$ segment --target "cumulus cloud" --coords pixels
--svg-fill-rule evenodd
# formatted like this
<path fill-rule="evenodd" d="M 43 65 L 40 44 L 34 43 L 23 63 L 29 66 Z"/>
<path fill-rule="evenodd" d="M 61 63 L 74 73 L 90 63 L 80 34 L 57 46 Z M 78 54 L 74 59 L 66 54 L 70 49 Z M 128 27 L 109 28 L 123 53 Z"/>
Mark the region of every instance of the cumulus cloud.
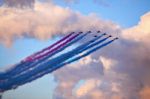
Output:
<path fill-rule="evenodd" d="M 103 68 L 100 64 L 99 62 L 92 60 L 92 63 L 90 57 L 92 56 L 88 56 L 87 58 L 81 60 L 75 64 L 67 65 L 69 66 L 63 67 L 66 69 L 60 69 L 56 72 L 54 72 L 54 74 L 55 78 L 58 83 L 58 85 L 54 92 L 54 94 L 53 98 L 56 99 L 64 99 L 68 98 L 75 99 L 79 98 L 83 99 L 84 96 L 85 98 L 89 90 L 96 87 L 95 85 L 96 81 L 98 86 L 98 81 L 100 84 L 99 78 L 103 73 Z M 76 84 L 80 82 L 82 80 L 86 80 L 84 84 L 80 86 L 75 90 L 74 91 L 75 94 L 73 94 L 73 89 L 75 88 Z M 85 89 L 84 88 L 85 88 L 89 85 L 89 88 Z M 82 95 L 80 97 L 79 97 L 75 95 Z M 90 87 L 91 81 L 93 83 Z M 92 68 L 91 66 L 91 62 L 93 66 Z M 84 87 L 85 83 L 87 86 L 85 87 Z M 91 79 L 89 81 L 89 78 L 93 78 Z M 85 91 L 82 93 L 83 89 Z M 86 95 L 83 95 L 81 94 L 85 94 Z M 65 79 L 64 77 L 65 75 Z"/>
<path fill-rule="evenodd" d="M 139 24 L 131 28 L 127 29 L 123 31 L 123 36 L 125 39 L 129 39 L 130 41 L 130 39 L 141 42 L 149 42 L 150 34 L 150 27 L 149 29 L 150 23 L 150 12 L 147 13 L 143 16 L 141 17 L 141 21 L 138 23 Z"/>
<path fill-rule="evenodd" d="M 106 58 L 102 56 L 98 57 L 100 58 L 100 60 L 102 63 L 105 71 L 107 71 L 111 69 L 114 64 L 115 66 L 116 62 L 114 60 Z"/>
<path fill-rule="evenodd" d="M 67 7 L 65 8 L 55 5 L 54 4 L 50 2 L 48 3 L 43 3 L 38 2 L 34 3 L 34 8 L 32 9 L 21 9 L 6 7 L 4 6 L 0 8 L 0 20 L 1 18 L 0 25 L 0 42 L 5 44 L 7 45 L 11 45 L 11 43 L 14 39 L 22 37 L 33 37 L 41 39 L 47 39 L 53 36 L 54 35 L 60 35 L 73 31 L 78 31 L 82 30 L 82 31 L 91 29 L 98 28 L 107 32 L 116 32 L 116 29 L 119 29 L 119 27 L 113 23 L 108 21 L 104 21 L 96 16 L 95 14 L 90 14 L 87 16 L 85 16 L 79 13 L 80 12 L 75 12 L 68 8 Z"/>
<path fill-rule="evenodd" d="M 68 88 L 67 93 L 69 92 L 72 94 L 73 89 L 80 80 L 85 80 L 87 81 L 92 79 L 92 81 L 98 80 L 102 83 L 93 85 L 93 82 L 88 83 L 88 82 L 81 85 L 76 91 L 76 97 L 72 95 L 63 94 L 62 96 L 70 97 L 72 99 L 99 99 L 100 97 L 104 99 L 148 99 L 149 95 L 150 79 L 149 80 L 150 70 L 150 65 L 149 67 L 150 61 L 150 48 L 149 44 L 150 40 L 149 41 L 150 32 L 149 27 L 148 29 L 150 22 L 150 13 L 146 13 L 146 14 L 142 16 L 140 21 L 136 26 L 126 29 L 122 30 L 122 32 L 120 35 L 120 40 L 114 43 L 95 53 L 90 56 L 90 64 L 89 62 L 85 65 L 81 63 L 85 63 L 87 62 L 82 62 L 80 61 L 75 64 L 71 64 L 74 65 L 79 68 L 77 69 L 74 68 L 70 65 L 65 67 L 60 70 L 55 72 L 54 74 L 60 85 L 58 85 L 60 90 L 64 89 L 60 86 L 63 81 L 63 83 L 72 82 L 72 86 Z M 59 93 L 60 93 L 58 89 L 55 94 Z M 70 75 L 67 78 L 66 75 Z"/>
<path fill-rule="evenodd" d="M 142 89 L 140 92 L 140 95 L 141 99 L 149 99 L 150 95 L 150 87 L 146 86 L 143 88 Z"/>
<path fill-rule="evenodd" d="M 99 83 L 101 82 L 93 79 L 89 79 L 87 80 L 86 80 L 84 84 L 79 87 L 76 91 L 76 93 L 75 93 L 77 97 L 81 97 L 87 95 L 87 92 L 88 94 L 90 90 L 91 92 L 96 86 L 97 85 L 101 84 Z"/>

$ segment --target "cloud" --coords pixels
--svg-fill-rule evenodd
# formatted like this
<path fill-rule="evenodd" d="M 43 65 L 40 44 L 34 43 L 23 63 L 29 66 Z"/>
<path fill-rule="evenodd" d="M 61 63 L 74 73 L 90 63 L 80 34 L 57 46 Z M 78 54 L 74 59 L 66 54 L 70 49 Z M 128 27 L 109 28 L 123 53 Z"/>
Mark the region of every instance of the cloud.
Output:
<path fill-rule="evenodd" d="M 110 59 L 100 56 L 100 60 L 103 64 L 104 69 L 106 70 L 104 71 L 107 71 L 111 69 L 113 65 L 117 64 L 116 63 L 114 60 Z"/>
<path fill-rule="evenodd" d="M 123 36 L 125 39 L 129 39 L 130 40 L 131 39 L 135 41 L 142 42 L 146 42 L 150 40 L 148 39 L 150 36 L 150 27 L 149 29 L 150 23 L 150 12 L 146 13 L 143 17 L 142 15 L 141 20 L 138 24 L 138 25 L 135 26 L 130 28 L 123 31 Z"/>
<path fill-rule="evenodd" d="M 150 95 L 150 87 L 145 86 L 140 92 L 139 95 L 140 93 L 140 98 L 143 99 L 149 99 Z"/>
<path fill-rule="evenodd" d="M 120 78 L 123 80 L 113 80 L 113 82 L 118 83 L 120 88 L 121 96 L 126 98 L 128 99 L 132 99 L 134 98 L 139 99 L 139 91 L 141 91 L 142 90 L 144 86 L 149 86 L 150 84 L 150 80 L 148 76 L 149 75 L 150 75 L 149 71 L 150 69 L 149 65 L 150 63 L 150 55 L 147 53 L 150 53 L 150 47 L 148 42 L 150 42 L 149 38 L 150 34 L 150 29 L 148 28 L 150 20 L 150 14 L 149 12 L 144 15 L 141 18 L 140 22 L 135 26 L 128 29 L 126 29 L 122 30 L 121 38 L 120 41 L 115 44 L 106 48 L 103 50 L 102 51 L 103 56 L 110 58 L 113 60 L 115 60 L 117 64 L 112 67 L 111 72 L 114 72 L 119 75 L 121 74 L 125 75 L 125 77 L 123 76 Z M 119 77 L 116 77 L 112 79 L 115 79 Z M 114 48 L 113 49 L 113 50 L 110 49 Z"/>
<path fill-rule="evenodd" d="M 4 44 L 10 46 L 14 39 L 21 38 L 26 38 L 30 37 L 44 40 L 50 38 L 51 38 L 55 35 L 63 35 L 66 33 L 73 31 L 80 31 L 95 30 L 99 29 L 108 33 L 116 34 L 113 33 L 119 32 L 120 41 L 118 41 L 87 57 L 74 64 L 68 65 L 59 70 L 53 73 L 58 84 L 54 92 L 54 99 L 67 99 L 65 98 L 75 99 L 80 95 L 79 99 L 97 99 L 98 96 L 104 99 L 118 99 L 139 99 L 140 96 L 141 99 L 145 99 L 149 94 L 150 78 L 149 80 L 150 70 L 150 54 L 150 48 L 149 44 L 150 40 L 150 28 L 149 30 L 150 22 L 150 13 L 146 13 L 146 14 L 142 16 L 140 22 L 135 26 L 127 29 L 123 29 L 121 34 L 120 26 L 110 21 L 104 20 L 96 16 L 96 14 L 90 14 L 86 16 L 74 11 L 69 8 L 64 8 L 59 6 L 52 3 L 48 3 L 35 2 L 32 9 L 19 9 L 15 7 L 11 8 L 11 7 L 2 6 L 0 10 L 0 42 Z M 75 96 L 72 92 L 77 83 L 82 80 L 86 80 L 85 84 L 81 86 L 74 92 L 76 92 Z M 95 83 L 98 81 L 100 82 L 99 84 Z M 85 90 L 84 92 L 80 91 L 83 89 Z M 19 4 L 13 4 L 16 5 L 22 6 Z"/>
<path fill-rule="evenodd" d="M 56 5 L 51 2 L 47 3 L 36 2 L 35 4 L 34 2 L 34 8 L 32 9 L 21 9 L 8 7 L 2 6 L 0 10 L 0 20 L 1 18 L 0 25 L 0 42 L 9 46 L 12 42 L 14 40 L 17 38 L 32 37 L 45 40 L 46 39 L 50 38 L 55 35 L 60 35 L 73 31 L 78 31 L 82 30 L 83 31 L 97 28 L 107 32 L 116 32 L 116 29 L 120 30 L 119 29 L 119 27 L 113 23 L 109 21 L 104 21 L 96 16 L 95 14 L 90 14 L 87 16 L 83 15 L 78 12 L 75 12 L 68 8 L 64 8 Z"/>
<path fill-rule="evenodd" d="M 6 6 L 11 7 L 16 7 L 20 8 L 29 7 L 33 7 L 33 6 L 35 2 L 35 0 L 3 0 L 3 4 Z"/>
<path fill-rule="evenodd" d="M 99 86 L 100 83 L 101 82 L 93 79 L 89 79 L 85 81 L 85 83 L 78 88 L 75 93 L 77 97 L 81 97 L 85 95 L 88 95 L 86 94 L 90 92 L 88 91 L 91 91 L 95 88 L 98 83 Z"/>
<path fill-rule="evenodd" d="M 92 56 L 87 56 L 89 57 L 81 60 L 75 64 L 68 65 L 59 70 L 55 72 L 54 73 L 55 78 L 58 83 L 58 85 L 55 90 L 54 93 L 53 99 L 54 97 L 54 99 L 58 99 L 58 97 L 61 97 L 61 99 L 71 98 L 72 99 L 76 99 L 77 97 L 76 95 L 81 95 L 87 92 L 88 94 L 88 91 L 94 87 L 95 87 L 95 83 L 99 81 L 100 74 L 101 76 L 103 72 L 103 70 L 102 72 L 103 68 L 102 66 L 98 66 L 101 64 L 99 62 L 95 62 L 93 59 L 92 62 L 91 61 L 92 58 L 90 57 Z M 85 83 L 82 87 L 81 85 L 75 92 L 75 95 L 73 94 L 73 90 L 78 82 L 80 82 L 81 79 L 82 81 L 82 79 L 87 81 Z M 89 88 L 86 89 L 85 92 L 79 91 L 85 88 L 88 86 L 89 85 Z M 91 63 L 92 63 L 93 65 L 93 67 L 91 67 Z M 91 81 L 93 83 L 90 87 Z M 87 86 L 85 87 L 83 86 L 86 84 Z M 91 79 L 89 81 L 89 78 L 93 78 Z M 86 93 L 85 96 L 87 95 Z M 79 97 L 82 98 L 84 97 Z M 90 60 L 89 58 L 91 58 Z M 63 69 L 64 68 L 66 69 Z"/>
<path fill-rule="evenodd" d="M 93 87 L 93 82 L 83 84 L 77 91 L 76 97 L 72 95 L 67 95 L 68 94 L 63 95 L 59 94 L 60 97 L 63 96 L 69 97 L 73 99 L 98 99 L 100 99 L 95 97 L 100 97 L 104 99 L 147 99 L 148 96 L 149 98 L 149 91 L 150 81 L 149 77 L 150 73 L 150 65 L 149 67 L 150 61 L 150 48 L 149 44 L 150 40 L 149 38 L 150 34 L 149 26 L 150 22 L 150 14 L 149 12 L 142 16 L 140 21 L 136 26 L 126 29 L 122 29 L 122 33 L 120 33 L 120 39 L 112 44 L 91 55 L 89 58 L 91 58 L 89 63 L 85 65 L 81 63 L 85 63 L 87 62 L 82 62 L 80 61 L 74 64 L 65 67 L 60 70 L 59 70 L 54 73 L 55 77 L 59 83 L 60 85 L 58 85 L 59 87 L 63 81 L 63 83 L 72 82 L 72 86 L 68 88 L 67 93 L 69 92 L 72 94 L 72 91 L 76 85 L 80 80 L 99 80 L 102 82 L 98 85 L 95 84 Z M 61 90 L 64 88 L 60 87 L 56 92 L 55 90 L 55 96 L 58 92 L 60 94 L 59 89 Z M 79 68 L 74 68 L 75 66 Z M 77 96 L 81 97 L 77 98 Z M 71 66 L 74 65 L 73 67 Z"/>
<path fill-rule="evenodd" d="M 31 9 L 25 8 L 21 9 L 16 7 L 10 7 L 2 6 L 0 10 L 0 19 L 1 17 L 0 26 L 0 42 L 8 46 L 10 46 L 14 40 L 18 39 L 19 38 L 33 38 L 45 40 L 46 39 L 51 38 L 55 35 L 63 35 L 66 33 L 74 31 L 79 32 L 77 31 L 82 31 L 87 32 L 85 31 L 91 30 L 95 31 L 99 30 L 114 34 L 115 33 L 119 31 L 120 31 L 120 27 L 116 24 L 110 21 L 106 20 L 100 19 L 96 14 L 92 13 L 88 15 L 84 15 L 76 11 L 74 11 L 66 7 L 66 8 L 61 7 L 52 3 L 52 2 L 47 3 L 35 2 L 33 8 Z M 58 71 L 60 72 L 55 74 L 55 78 L 59 83 L 55 90 L 54 94 L 54 98 L 60 99 L 68 97 L 75 98 L 77 97 L 72 95 L 72 90 L 76 84 L 77 83 L 82 79 L 87 79 L 87 82 L 89 82 L 89 77 L 98 80 L 101 74 L 102 76 L 103 72 L 103 68 L 100 61 L 95 58 L 92 58 L 95 56 L 87 56 L 87 57 L 81 60 L 80 61 L 80 62 L 75 64 L 69 65 L 67 69 L 61 69 Z M 97 92 L 93 93 L 93 97 L 97 97 L 96 93 L 100 91 L 95 91 Z M 75 74 L 77 73 L 75 71 L 81 72 L 79 74 Z M 64 79 L 64 74 L 67 79 Z M 93 65 L 93 67 L 90 66 Z M 72 73 L 72 75 L 69 74 Z M 89 75 L 86 74 L 88 73 Z"/>
<path fill-rule="evenodd" d="M 3 1 L 3 5 L 10 7 L 25 8 L 32 8 L 33 7 L 35 2 L 38 1 L 40 1 L 40 0 L 1 0 Z M 111 5 L 106 2 L 107 1 L 101 0 L 91 0 L 96 4 L 98 4 L 102 6 L 109 6 Z M 60 2 L 64 2 L 68 4 L 76 3 L 80 3 L 80 0 L 63 0 Z M 54 0 L 41 0 L 43 2 L 51 1 L 49 2 L 56 1 Z"/>

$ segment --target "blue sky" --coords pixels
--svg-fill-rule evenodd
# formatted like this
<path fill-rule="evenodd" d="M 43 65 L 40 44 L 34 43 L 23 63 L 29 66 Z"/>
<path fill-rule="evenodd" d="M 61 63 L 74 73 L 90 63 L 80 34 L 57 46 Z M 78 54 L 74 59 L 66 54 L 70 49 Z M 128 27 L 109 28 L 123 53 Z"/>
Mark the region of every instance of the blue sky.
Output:
<path fill-rule="evenodd" d="M 140 16 L 144 15 L 144 14 L 150 10 L 150 1 L 146 0 L 110 0 L 104 1 L 108 5 L 98 4 L 93 2 L 93 0 L 87 0 L 86 2 L 82 0 L 78 0 L 80 1 L 76 3 L 69 4 L 62 2 L 59 1 L 61 0 L 56 0 L 56 4 L 58 4 L 65 7 L 65 6 L 69 6 L 72 9 L 76 11 L 78 11 L 84 14 L 84 15 L 88 15 L 90 13 L 95 13 L 100 17 L 104 19 L 113 21 L 119 24 L 120 25 L 125 28 L 130 27 L 137 24 L 140 19 Z"/>
<path fill-rule="evenodd" d="M 68 7 L 74 11 L 77 11 L 81 13 L 82 14 L 87 15 L 91 13 L 94 13 L 103 19 L 108 20 L 110 20 L 118 24 L 122 27 L 124 28 L 128 28 L 133 26 L 137 24 L 139 21 L 141 16 L 150 11 L 150 1 L 148 0 L 107 0 L 106 2 L 107 6 L 102 4 L 99 4 L 95 3 L 91 0 L 81 0 L 79 2 L 75 3 L 70 3 L 72 4 L 65 3 L 60 0 L 56 0 L 55 3 L 60 6 L 64 7 Z M 44 41 L 39 40 L 32 38 L 23 38 L 15 40 L 11 47 L 7 48 L 7 47 L 1 44 L 0 45 L 0 67 L 5 67 L 8 65 L 16 63 L 21 59 L 22 59 L 27 56 L 53 43 L 61 37 L 55 37 L 55 38 Z M 4 95 L 4 99 L 10 99 L 11 96 L 13 99 L 32 99 L 36 98 L 37 99 L 42 99 L 38 96 L 44 97 L 46 97 L 43 99 L 50 99 L 49 95 L 50 96 L 52 96 L 53 91 L 55 87 L 58 84 L 56 84 L 52 74 L 50 74 L 30 84 L 28 84 L 19 88 L 14 92 L 11 91 L 6 93 L 6 95 Z M 40 89 L 37 89 L 37 85 L 38 87 Z M 12 94 L 13 95 L 15 96 L 12 97 Z M 28 94 L 28 97 L 24 97 L 27 96 Z M 49 88 L 46 87 L 49 86 Z M 33 93 L 32 94 L 32 95 L 29 94 Z M 31 91 L 30 89 L 31 87 Z"/>

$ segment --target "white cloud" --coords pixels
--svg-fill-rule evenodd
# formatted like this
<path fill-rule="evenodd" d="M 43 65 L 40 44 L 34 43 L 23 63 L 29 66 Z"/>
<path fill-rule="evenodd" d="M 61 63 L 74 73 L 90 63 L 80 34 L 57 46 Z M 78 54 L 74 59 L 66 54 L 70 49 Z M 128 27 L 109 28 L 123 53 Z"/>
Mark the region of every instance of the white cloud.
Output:
<path fill-rule="evenodd" d="M 141 17 L 141 19 L 139 23 L 137 23 L 139 24 L 135 26 L 130 28 L 123 31 L 123 37 L 126 39 L 133 40 L 141 42 L 147 42 L 145 41 L 149 42 L 150 34 L 150 27 L 149 29 L 150 23 L 150 12 L 147 13 Z"/>
<path fill-rule="evenodd" d="M 73 31 L 81 31 L 79 30 L 86 31 L 92 29 L 100 29 L 107 32 L 114 32 L 118 29 L 119 31 L 119 27 L 113 23 L 108 21 L 104 21 L 96 16 L 95 14 L 90 14 L 87 16 L 85 16 L 66 7 L 66 8 L 61 7 L 56 5 L 51 2 L 47 3 L 35 2 L 34 4 L 34 8 L 32 9 L 21 9 L 8 7 L 2 6 L 0 10 L 0 20 L 1 18 L 0 25 L 0 42 L 6 44 L 6 45 L 10 45 L 13 40 L 17 38 L 24 37 L 34 37 L 40 39 L 47 39 L 53 36 L 54 35 L 59 35 Z"/>
<path fill-rule="evenodd" d="M 116 63 L 114 60 L 106 58 L 107 57 L 100 56 L 100 60 L 102 63 L 105 70 L 106 71 L 110 70 Z"/>
<path fill-rule="evenodd" d="M 90 79 L 86 80 L 84 84 L 81 85 L 83 86 L 81 86 L 77 89 L 75 93 L 76 93 L 76 97 L 81 97 L 88 94 L 90 92 L 96 87 L 98 86 L 96 85 L 100 85 L 101 82 L 98 80 L 93 79 Z"/>
<path fill-rule="evenodd" d="M 93 96 L 98 96 L 103 98 L 104 99 L 115 99 L 113 98 L 120 99 L 139 99 L 140 96 L 149 95 L 149 91 L 142 91 L 144 86 L 150 86 L 150 80 L 148 75 L 150 75 L 150 66 L 149 68 L 150 60 L 150 47 L 148 42 L 150 42 L 149 35 L 150 37 L 150 31 L 148 27 L 150 22 L 149 17 L 150 19 L 149 12 L 141 17 L 141 20 L 138 25 L 135 26 L 128 29 L 126 29 L 122 30 L 122 34 L 120 36 L 120 40 L 102 49 L 98 52 L 92 54 L 91 57 L 93 61 L 89 64 L 85 66 L 83 66 L 80 64 L 74 64 L 81 68 L 75 69 L 68 66 L 61 69 L 61 72 L 57 71 L 55 74 L 56 79 L 58 79 L 60 83 L 63 81 L 74 81 L 75 78 L 74 87 L 79 80 L 90 79 L 96 79 L 101 81 L 101 84 L 98 86 L 89 88 L 90 90 L 92 89 L 93 94 L 89 94 L 92 92 L 90 91 L 86 91 L 80 92 L 85 96 L 81 98 L 84 99 L 88 99 L 90 96 L 90 99 L 98 99 Z M 103 66 L 101 73 L 98 73 L 100 69 L 94 68 L 96 69 L 91 69 L 95 67 L 99 67 Z M 62 78 L 66 76 L 67 75 L 68 75 L 72 78 Z M 89 67 L 92 71 L 87 71 Z M 83 76 L 83 72 L 85 72 L 86 76 Z M 72 75 L 76 75 L 73 78 Z M 69 89 L 71 91 L 73 87 Z M 59 93 L 59 91 L 56 92 Z M 101 57 L 100 59 L 98 58 Z M 66 73 L 63 72 L 68 72 Z"/>

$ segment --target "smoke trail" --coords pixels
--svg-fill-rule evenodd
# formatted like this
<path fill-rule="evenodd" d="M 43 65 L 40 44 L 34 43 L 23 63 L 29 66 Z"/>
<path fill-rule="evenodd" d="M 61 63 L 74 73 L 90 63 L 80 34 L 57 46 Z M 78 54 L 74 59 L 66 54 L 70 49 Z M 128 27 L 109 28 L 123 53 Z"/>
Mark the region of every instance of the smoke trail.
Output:
<path fill-rule="evenodd" d="M 116 38 L 114 39 L 104 43 L 101 45 L 94 48 L 90 50 L 84 54 L 80 56 L 76 57 L 71 60 L 67 62 L 65 62 L 61 64 L 57 65 L 59 66 L 54 66 L 52 70 L 51 68 L 51 72 L 58 69 L 59 68 L 65 65 L 69 64 L 78 60 L 84 57 L 85 57 L 90 54 L 98 50 L 99 49 L 108 45 L 114 41 L 116 40 Z M 49 72 L 50 72 L 50 71 L 49 70 Z"/>
<path fill-rule="evenodd" d="M 25 67 L 25 69 L 34 68 L 32 67 L 36 68 L 37 65 L 38 67 L 38 64 L 42 64 L 44 62 L 50 57 L 56 54 L 57 53 L 58 53 L 66 48 L 76 42 L 81 39 L 85 36 L 87 35 L 87 33 L 82 35 L 81 35 L 72 41 L 68 43 L 68 44 L 61 48 L 52 53 L 50 53 L 50 54 L 46 56 L 34 63 Z M 16 73 L 16 75 L 20 75 L 18 74 L 20 73 L 25 70 L 20 70 L 20 71 Z M 26 73 L 25 71 L 24 73 Z"/>
<path fill-rule="evenodd" d="M 34 80 L 43 76 L 44 75 L 54 71 L 64 66 L 65 65 L 69 64 L 78 60 L 82 58 L 87 56 L 88 55 L 101 48 L 105 46 L 106 46 L 111 43 L 115 40 L 117 39 L 112 39 L 114 40 L 111 40 L 93 49 L 80 56 L 74 58 L 66 62 L 64 62 L 60 64 L 59 64 L 56 66 L 54 66 L 45 71 L 41 73 L 38 73 L 37 75 L 30 78 L 26 81 L 22 83 L 21 83 L 18 85 L 24 84 L 28 82 L 30 82 Z"/>
<path fill-rule="evenodd" d="M 48 58 L 63 50 L 69 46 L 80 40 L 88 34 L 91 32 L 89 32 L 84 34 L 83 34 L 76 38 L 72 41 L 68 43 L 68 44 L 56 51 L 50 54 L 36 62 L 32 63 L 34 64 L 27 65 L 25 69 L 31 68 L 36 65 L 40 64 Z M 17 72 L 13 74 L 9 74 L 14 76 L 16 75 L 19 75 L 19 73 L 23 72 L 24 70 L 20 68 L 19 71 L 14 71 Z M 21 69 L 21 70 L 20 71 L 20 69 Z M 25 73 L 26 72 L 24 72 L 24 73 Z M 4 78 L 5 80 L 5 77 Z"/>
<path fill-rule="evenodd" d="M 1 76 L 2 76 L 8 73 L 8 72 L 15 71 L 15 69 L 21 66 L 22 68 L 22 65 L 28 65 L 32 62 L 30 61 L 29 63 L 29 58 L 31 61 L 31 57 L 44 52 L 45 51 L 50 49 L 58 44 L 64 40 L 68 38 L 75 33 L 71 33 L 69 34 L 57 42 L 50 46 L 46 48 L 41 51 L 38 52 L 34 54 L 29 56 L 22 61 L 18 64 L 17 64 L 12 68 L 2 73 L 0 73 L 0 78 L 1 80 Z"/>
<path fill-rule="evenodd" d="M 55 48 L 52 49 L 48 51 L 42 55 L 38 55 L 32 58 L 32 60 L 37 60 L 53 52 L 54 51 L 58 50 L 59 48 L 65 45 L 78 36 L 80 33 L 79 33 L 75 35 L 64 42 L 60 45 Z"/>
<path fill-rule="evenodd" d="M 79 50 L 76 52 L 76 55 L 77 53 L 81 53 L 83 52 L 90 49 L 91 48 L 97 45 L 98 44 L 103 42 L 112 36 L 109 36 L 98 41 L 96 41 L 98 38 L 101 38 L 103 35 L 107 35 L 104 33 L 104 34 L 102 34 L 101 36 L 99 36 L 92 41 L 90 41 L 91 43 L 90 44 L 86 44 L 87 46 L 84 47 L 85 47 Z M 72 58 L 69 59 L 68 60 L 72 60 Z M 94 40 L 97 42 L 94 42 Z M 93 42 L 94 42 L 94 43 Z"/>
<path fill-rule="evenodd" d="M 74 58 L 71 60 L 63 64 L 69 64 L 82 58 L 87 56 L 88 55 L 92 53 L 105 46 L 106 46 L 116 40 L 116 38 L 114 39 L 109 41 L 101 45 L 96 47 L 82 55 Z"/>
<path fill-rule="evenodd" d="M 31 61 L 29 62 L 29 58 L 32 59 L 30 57 L 35 55 L 38 54 L 39 54 L 46 50 L 50 49 L 55 46 L 57 45 L 55 44 L 58 44 L 62 41 L 66 39 L 72 35 L 74 33 L 70 33 L 70 34 L 60 40 L 47 48 L 43 49 L 43 50 L 36 53 L 35 54 L 28 57 L 24 60 L 20 62 L 20 63 L 16 65 L 12 68 L 4 72 L 6 73 L 12 71 L 14 71 L 14 69 L 20 67 L 19 65 L 23 66 L 21 65 L 27 63 L 31 63 Z M 0 77 L 1 75 L 2 74 L 4 73 L 0 73 Z M 30 64 L 26 64 L 28 65 Z"/>
<path fill-rule="evenodd" d="M 75 38 L 81 34 L 79 33 L 77 34 L 63 43 L 55 48 L 47 52 L 42 55 L 40 55 L 34 58 L 34 60 L 40 59 L 41 58 L 59 49 L 59 48 L 64 46 L 68 43 Z"/>
<path fill-rule="evenodd" d="M 60 40 L 46 48 L 40 51 L 35 53 L 32 55 L 28 57 L 23 61 L 26 61 L 27 59 L 27 61 L 33 58 L 39 54 L 43 53 L 48 50 L 49 50 L 58 44 L 67 39 L 75 33 L 76 32 L 73 32 L 69 34 Z"/>
<path fill-rule="evenodd" d="M 29 73 L 21 75 L 18 77 L 17 77 L 10 79 L 7 81 L 8 83 L 1 84 L 2 86 L 0 87 L 4 87 L 5 85 L 5 89 L 9 88 L 12 84 L 18 83 L 18 81 L 21 81 L 21 83 L 23 79 L 24 80 L 30 77 L 32 77 L 30 76 L 38 73 L 41 71 L 46 70 L 44 69 L 49 68 L 50 65 L 52 65 L 52 66 L 57 64 L 55 63 L 60 63 L 64 61 L 65 58 L 66 60 L 68 56 L 68 58 L 73 55 L 74 55 L 76 51 L 77 51 L 81 48 L 85 46 L 85 44 L 84 44 L 80 46 L 74 49 L 74 50 L 64 54 L 60 56 L 55 58 L 49 62 L 44 64 L 44 66 L 42 66 L 38 67 L 33 70 L 32 69 Z"/>
<path fill-rule="evenodd" d="M 100 43 L 108 39 L 110 36 L 105 38 L 95 43 L 93 43 L 95 41 L 102 37 L 102 36 L 106 35 L 105 33 L 93 39 L 90 41 L 84 44 L 83 46 L 85 46 L 84 48 L 82 47 L 80 48 L 80 50 L 76 51 L 76 55 L 77 53 L 80 53 L 88 49 L 88 48 L 95 46 L 95 45 Z M 92 45 L 90 45 L 91 43 Z M 89 43 L 89 42 L 91 42 Z M 93 44 L 92 43 L 93 43 Z M 90 46 L 89 46 L 90 45 Z M 70 57 L 71 58 L 71 57 Z M 68 58 L 69 59 L 69 58 Z"/>
<path fill-rule="evenodd" d="M 15 66 L 15 68 L 14 68 L 10 71 L 4 73 L 0 75 L 0 80 L 8 79 L 10 77 L 22 72 L 27 69 L 32 67 L 29 65 L 33 63 L 34 62 L 24 62 L 26 63 L 22 62 L 24 63 L 21 62 L 21 66 L 20 64 Z M 60 45 L 53 49 L 49 51 L 47 51 L 49 52 L 42 55 L 44 56 L 40 57 L 38 57 L 38 59 L 43 58 L 41 57 L 45 56 L 57 50 L 61 47 L 64 46 L 70 41 L 77 37 L 80 33 L 77 34 L 70 38 L 66 41 Z M 27 68 L 25 68 L 26 65 Z"/>
<path fill-rule="evenodd" d="M 100 43 L 105 41 L 106 40 L 112 36 L 109 36 L 105 38 L 94 43 L 89 45 L 84 48 L 78 51 L 80 52 L 77 53 L 83 52 L 83 51 L 88 49 Z"/>
<path fill-rule="evenodd" d="M 42 76 L 43 75 L 47 74 L 49 72 L 46 71 L 42 72 L 37 74 L 38 75 L 33 76 L 27 80 L 24 80 L 24 82 L 17 84 L 19 85 L 24 84 L 28 82 L 30 82 Z M 52 68 L 55 67 L 55 65 L 58 65 L 57 64 L 53 65 L 53 67 L 51 65 L 51 67 L 49 70 L 48 68 L 48 71 L 51 70 L 51 69 Z M 101 39 L 99 42 L 105 41 L 103 40 L 105 39 L 106 41 L 106 39 L 105 37 L 102 41 Z M 92 40 L 88 42 L 91 43 L 93 42 L 90 42 L 94 40 Z M 87 43 L 82 45 L 85 45 L 83 46 L 87 45 Z M 70 54 L 69 52 L 68 54 Z M 102 35 L 103 35 L 103 34 L 102 33 Z M 101 36 L 100 35 L 100 37 L 101 37 Z M 96 38 L 95 39 L 96 41 Z M 94 47 L 94 44 L 93 45 Z M 96 45 L 96 44 L 95 43 L 95 45 Z M 76 49 L 76 51 L 77 51 L 77 50 Z M 64 55 L 63 54 L 63 56 L 64 56 Z M 46 74 L 46 72 L 47 72 L 47 73 Z M 17 85 L 16 84 L 16 86 L 17 86 Z"/>

